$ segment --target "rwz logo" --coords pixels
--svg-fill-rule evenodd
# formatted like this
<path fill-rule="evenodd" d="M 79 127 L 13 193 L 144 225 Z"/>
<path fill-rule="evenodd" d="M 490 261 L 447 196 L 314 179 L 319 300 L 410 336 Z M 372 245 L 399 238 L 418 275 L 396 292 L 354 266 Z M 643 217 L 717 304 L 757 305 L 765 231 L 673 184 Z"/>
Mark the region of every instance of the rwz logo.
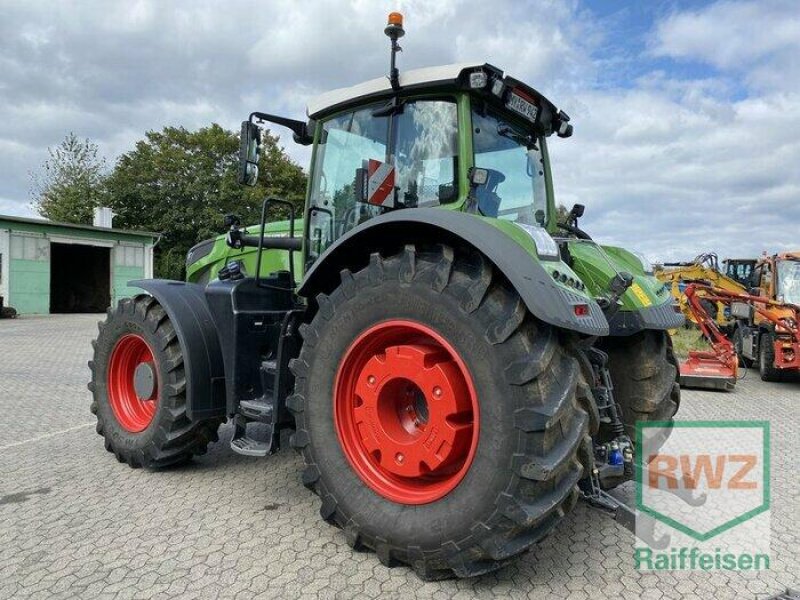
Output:
<path fill-rule="evenodd" d="M 730 454 L 713 456 L 709 454 L 701 454 L 697 455 L 683 454 L 677 456 L 659 453 L 649 456 L 647 463 L 647 486 L 660 489 L 662 485 L 669 489 L 677 489 L 682 486 L 686 489 L 720 489 L 724 487 L 731 490 L 749 490 L 756 489 L 760 482 L 746 479 L 759 462 L 759 457 L 753 454 Z"/>
<path fill-rule="evenodd" d="M 706 541 L 768 510 L 770 471 L 768 447 L 770 434 L 769 422 L 709 421 L 672 422 L 641 422 L 637 424 L 637 509 L 657 521 L 698 541 Z"/>

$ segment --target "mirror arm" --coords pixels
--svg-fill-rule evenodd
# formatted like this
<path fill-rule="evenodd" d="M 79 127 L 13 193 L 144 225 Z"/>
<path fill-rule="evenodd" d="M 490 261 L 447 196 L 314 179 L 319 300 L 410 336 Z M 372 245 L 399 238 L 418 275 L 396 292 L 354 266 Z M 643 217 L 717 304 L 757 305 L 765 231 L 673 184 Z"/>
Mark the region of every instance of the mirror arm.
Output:
<path fill-rule="evenodd" d="M 313 135 L 310 134 L 308 125 L 306 122 L 260 112 L 253 112 L 250 116 L 250 120 L 256 119 L 263 121 L 271 122 L 286 127 L 292 131 L 294 135 L 294 141 L 302 145 L 310 145 L 313 141 Z"/>

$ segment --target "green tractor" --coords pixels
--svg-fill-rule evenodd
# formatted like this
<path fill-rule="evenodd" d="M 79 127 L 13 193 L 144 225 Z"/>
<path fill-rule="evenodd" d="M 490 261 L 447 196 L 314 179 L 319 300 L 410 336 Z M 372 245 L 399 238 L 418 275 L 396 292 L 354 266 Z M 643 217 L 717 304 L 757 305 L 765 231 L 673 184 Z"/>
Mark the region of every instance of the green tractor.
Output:
<path fill-rule="evenodd" d="M 472 576 L 494 570 L 531 548 L 564 518 L 580 497 L 630 523 L 631 511 L 604 491 L 634 477 L 633 435 L 636 421 L 670 421 L 679 405 L 678 371 L 667 330 L 683 324 L 669 294 L 642 258 L 624 249 L 598 245 L 577 225 L 584 209 L 577 204 L 564 224 L 557 221 L 546 138 L 571 136 L 570 118 L 537 91 L 488 64 L 443 66 L 399 73 L 394 63 L 403 21 L 394 13 L 385 31 L 392 41 L 390 76 L 325 94 L 311 101 L 306 122 L 255 112 L 242 125 L 240 182 L 254 186 L 258 175 L 260 121 L 289 127 L 297 143 L 313 145 L 308 192 L 302 217 L 281 199 L 265 200 L 260 225 L 243 229 L 235 216 L 227 219 L 228 234 L 193 247 L 188 258 L 189 281 L 144 280 L 131 283 L 148 293 L 121 301 L 100 327 L 91 368 L 92 409 L 107 450 L 132 467 L 158 468 L 181 463 L 205 451 L 226 419 L 233 422 L 231 449 L 246 456 L 266 456 L 278 450 L 283 429 L 304 460 L 303 483 L 320 497 L 322 519 L 342 529 L 352 548 L 370 548 L 385 565 L 407 564 L 425 579 Z M 268 223 L 272 206 L 287 205 L 289 220 Z"/>

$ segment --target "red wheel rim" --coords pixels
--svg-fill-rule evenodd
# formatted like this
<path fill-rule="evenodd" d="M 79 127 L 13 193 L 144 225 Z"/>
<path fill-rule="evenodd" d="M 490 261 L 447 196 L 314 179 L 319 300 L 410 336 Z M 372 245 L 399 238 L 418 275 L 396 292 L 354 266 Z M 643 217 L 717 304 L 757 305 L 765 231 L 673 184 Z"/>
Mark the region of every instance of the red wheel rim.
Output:
<path fill-rule="evenodd" d="M 141 432 L 149 426 L 156 412 L 159 387 L 155 362 L 151 348 L 141 336 L 134 334 L 127 334 L 119 339 L 112 350 L 108 368 L 107 385 L 109 402 L 117 420 L 124 429 L 133 433 Z M 142 394 L 141 389 L 137 392 L 135 381 L 137 369 L 143 370 L 149 368 L 152 378 L 152 389 Z"/>
<path fill-rule="evenodd" d="M 361 334 L 347 350 L 339 366 L 334 388 L 334 416 L 336 432 L 346 457 L 358 475 L 373 491 L 390 500 L 404 504 L 424 504 L 439 500 L 455 488 L 465 476 L 473 460 L 479 436 L 479 414 L 477 396 L 466 365 L 454 348 L 438 333 L 425 325 L 407 320 L 390 320 L 376 325 Z"/>

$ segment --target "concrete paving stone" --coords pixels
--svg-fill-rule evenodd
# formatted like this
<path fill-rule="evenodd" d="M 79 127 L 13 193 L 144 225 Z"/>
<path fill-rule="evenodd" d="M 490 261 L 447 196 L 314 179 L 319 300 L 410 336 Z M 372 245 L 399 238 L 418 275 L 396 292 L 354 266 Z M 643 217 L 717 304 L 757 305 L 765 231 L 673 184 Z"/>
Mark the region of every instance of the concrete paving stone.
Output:
<path fill-rule="evenodd" d="M 631 535 L 613 521 L 581 504 L 540 544 L 515 564 L 475 580 L 422 582 L 407 568 L 386 569 L 372 553 L 356 553 L 346 545 L 343 533 L 319 520 L 319 501 L 300 483 L 301 459 L 288 449 L 262 460 L 239 456 L 229 450 L 230 426 L 220 428 L 221 441 L 188 465 L 160 472 L 132 470 L 105 451 L 89 410 L 88 367 L 98 315 L 24 317 L 0 324 L 0 425 L 0 599 L 78 598 L 136 599 L 277 598 L 419 598 L 442 600 L 469 598 L 664 598 L 761 598 L 790 587 L 800 587 L 800 479 L 795 461 L 800 452 L 800 383 L 762 383 L 753 369 L 732 394 L 684 390 L 680 419 L 770 419 L 772 426 L 772 565 L 768 572 L 640 573 L 633 568 Z M 613 493 L 631 503 L 635 489 L 628 483 Z"/>

